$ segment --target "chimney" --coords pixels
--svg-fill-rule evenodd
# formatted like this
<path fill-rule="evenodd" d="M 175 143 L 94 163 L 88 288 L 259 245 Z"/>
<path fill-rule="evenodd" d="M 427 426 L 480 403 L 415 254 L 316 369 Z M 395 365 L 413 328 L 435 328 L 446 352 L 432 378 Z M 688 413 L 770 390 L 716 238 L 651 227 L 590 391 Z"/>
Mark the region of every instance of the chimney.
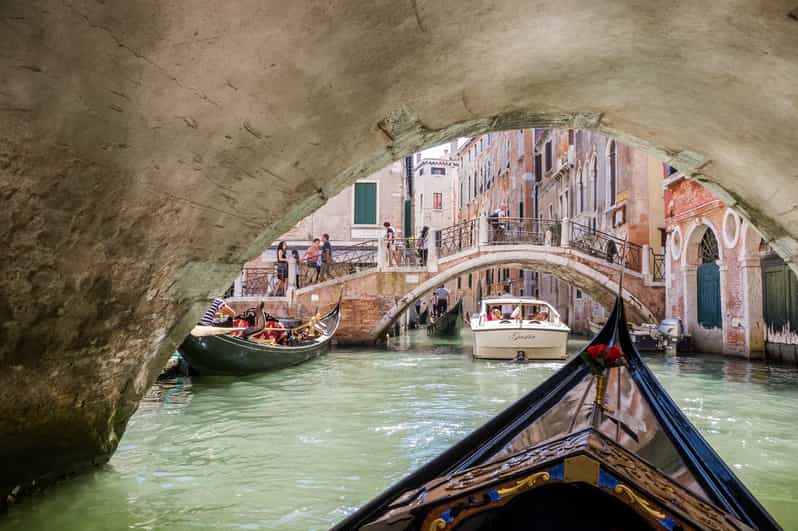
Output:
<path fill-rule="evenodd" d="M 419 153 L 416 153 L 416 164 L 420 164 L 422 155 L 419 151 Z"/>
<path fill-rule="evenodd" d="M 451 160 L 452 158 L 453 160 L 456 156 L 458 148 L 458 140 L 456 139 L 452 141 L 451 140 L 449 152 Z"/>

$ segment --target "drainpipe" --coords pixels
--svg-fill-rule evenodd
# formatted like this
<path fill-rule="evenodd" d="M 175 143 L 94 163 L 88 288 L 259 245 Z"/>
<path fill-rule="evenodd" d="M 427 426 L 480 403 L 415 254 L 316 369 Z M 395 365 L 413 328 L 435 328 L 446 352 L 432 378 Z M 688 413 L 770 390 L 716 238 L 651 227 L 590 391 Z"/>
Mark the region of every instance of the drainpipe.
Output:
<path fill-rule="evenodd" d="M 478 219 L 478 249 L 489 244 L 489 233 L 488 220 L 486 215 L 482 214 Z"/>
<path fill-rule="evenodd" d="M 561 233 L 560 246 L 563 248 L 568 248 L 570 240 L 570 221 L 567 216 L 562 219 L 561 226 Z"/>

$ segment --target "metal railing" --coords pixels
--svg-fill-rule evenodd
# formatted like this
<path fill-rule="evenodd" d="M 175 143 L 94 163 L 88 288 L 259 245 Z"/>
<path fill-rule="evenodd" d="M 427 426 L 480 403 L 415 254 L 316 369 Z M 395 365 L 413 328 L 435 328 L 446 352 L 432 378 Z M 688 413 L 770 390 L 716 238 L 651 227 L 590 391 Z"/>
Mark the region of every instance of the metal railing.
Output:
<path fill-rule="evenodd" d="M 426 258 L 428 255 L 416 247 L 416 238 L 395 238 L 392 242 L 390 248 L 386 250 L 385 264 L 389 267 L 421 267 L 426 265 Z"/>
<path fill-rule="evenodd" d="M 571 226 L 569 242 L 571 247 L 592 256 L 600 258 L 617 265 L 624 265 L 627 269 L 638 272 L 642 272 L 642 246 L 623 240 L 613 235 L 596 230 L 587 225 L 571 222 Z"/>
<path fill-rule="evenodd" d="M 561 233 L 561 222 L 557 220 L 551 220 L 539 218 L 488 218 L 488 244 L 512 244 L 517 243 L 539 245 L 550 245 L 559 246 Z"/>
<path fill-rule="evenodd" d="M 242 271 L 242 296 L 267 296 L 273 293 L 276 281 L 275 267 L 273 265 L 264 267 L 245 267 Z"/>
<path fill-rule="evenodd" d="M 654 282 L 664 282 L 665 278 L 665 255 L 661 254 L 655 253 L 653 249 L 649 248 L 650 261 L 649 259 L 651 277 Z"/>
<path fill-rule="evenodd" d="M 298 264 L 299 272 L 299 278 L 298 287 L 304 287 L 316 283 L 353 274 L 368 269 L 377 267 L 377 251 L 378 239 L 367 240 L 344 248 L 333 248 L 331 261 L 322 263 L 318 266 L 306 263 L 302 261 Z"/>
<path fill-rule="evenodd" d="M 472 219 L 472 220 L 459 223 L 455 225 L 436 231 L 434 244 L 437 249 L 437 254 L 439 258 L 449 256 L 476 246 L 478 241 L 479 223 L 479 219 Z"/>

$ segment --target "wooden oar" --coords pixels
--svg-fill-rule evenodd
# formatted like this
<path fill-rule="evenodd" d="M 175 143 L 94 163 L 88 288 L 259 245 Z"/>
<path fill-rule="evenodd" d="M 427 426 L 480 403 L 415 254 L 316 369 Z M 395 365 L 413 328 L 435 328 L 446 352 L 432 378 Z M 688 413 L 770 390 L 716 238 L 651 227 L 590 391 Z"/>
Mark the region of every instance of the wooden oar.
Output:
<path fill-rule="evenodd" d="M 225 335 L 234 332 L 246 330 L 246 327 L 220 327 L 200 325 L 196 325 L 190 332 L 191 336 L 200 337 L 216 335 Z"/>

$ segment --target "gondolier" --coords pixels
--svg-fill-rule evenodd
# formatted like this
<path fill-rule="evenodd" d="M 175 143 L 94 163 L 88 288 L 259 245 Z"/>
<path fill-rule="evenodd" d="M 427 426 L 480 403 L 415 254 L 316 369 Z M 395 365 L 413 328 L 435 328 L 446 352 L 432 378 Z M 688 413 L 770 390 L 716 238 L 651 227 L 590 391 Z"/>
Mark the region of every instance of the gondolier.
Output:
<path fill-rule="evenodd" d="M 236 312 L 221 298 L 215 298 L 214 300 L 198 322 L 199 325 L 212 326 L 217 318 L 217 314 L 220 312 L 232 318 L 236 316 Z"/>
<path fill-rule="evenodd" d="M 448 306 L 449 290 L 445 286 L 441 285 L 435 292 L 437 300 L 436 305 L 436 315 L 441 316 L 448 311 Z"/>

